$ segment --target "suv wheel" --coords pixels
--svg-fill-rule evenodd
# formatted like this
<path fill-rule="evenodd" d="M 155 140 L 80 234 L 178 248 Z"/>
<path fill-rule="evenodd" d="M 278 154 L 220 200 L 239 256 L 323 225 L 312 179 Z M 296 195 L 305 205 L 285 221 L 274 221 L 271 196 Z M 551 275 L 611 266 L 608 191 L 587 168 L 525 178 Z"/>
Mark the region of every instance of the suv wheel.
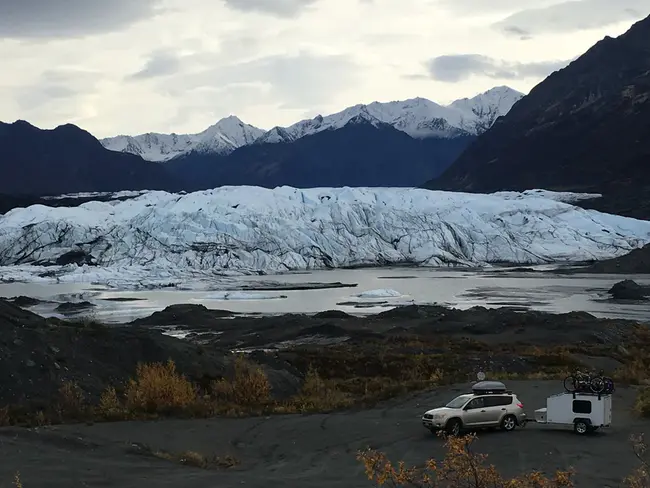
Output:
<path fill-rule="evenodd" d="M 460 420 L 458 419 L 452 419 L 447 422 L 447 423 L 445 427 L 445 430 L 448 435 L 453 436 L 458 436 L 460 433 L 461 427 L 462 425 Z"/>
<path fill-rule="evenodd" d="M 501 424 L 501 429 L 505 431 L 513 431 L 516 427 L 517 423 L 516 418 L 512 415 L 507 415 L 502 419 Z"/>

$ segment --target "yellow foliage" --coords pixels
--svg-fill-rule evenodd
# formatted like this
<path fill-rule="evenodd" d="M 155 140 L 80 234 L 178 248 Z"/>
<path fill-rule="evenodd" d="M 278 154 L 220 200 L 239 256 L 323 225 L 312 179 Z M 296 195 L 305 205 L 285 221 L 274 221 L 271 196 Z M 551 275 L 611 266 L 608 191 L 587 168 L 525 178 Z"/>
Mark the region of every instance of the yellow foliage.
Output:
<path fill-rule="evenodd" d="M 325 411 L 352 405 L 352 400 L 349 395 L 337 389 L 334 384 L 325 380 L 321 377 L 316 369 L 310 366 L 308 370 L 302 387 L 299 395 L 295 398 L 295 402 L 299 410 L 304 411 L 314 410 Z"/>
<path fill-rule="evenodd" d="M 85 396 L 83 391 L 76 382 L 70 381 L 65 381 L 59 389 L 59 411 L 62 416 L 66 417 L 79 418 L 85 409 Z"/>
<path fill-rule="evenodd" d="M 139 364 L 136 371 L 136 378 L 129 381 L 125 393 L 125 405 L 128 410 L 142 411 L 150 413 L 160 413 L 183 409 L 189 407 L 197 401 L 197 391 L 193 384 L 186 378 L 177 372 L 175 364 L 171 359 L 166 363 Z M 107 404 L 113 401 L 110 397 L 113 393 L 107 392 L 106 400 Z"/>
<path fill-rule="evenodd" d="M 640 462 L 639 468 L 624 480 L 624 485 L 628 488 L 650 488 L 650 454 L 646 443 L 645 443 L 643 434 L 640 435 L 632 436 L 630 440 L 631 440 L 633 447 L 633 451 L 635 455 Z"/>
<path fill-rule="evenodd" d="M 217 399 L 243 406 L 255 406 L 264 405 L 270 402 L 271 398 L 271 386 L 267 376 L 262 368 L 240 355 L 234 360 L 234 373 L 231 381 L 224 379 L 213 383 L 212 388 L 213 392 Z"/>
<path fill-rule="evenodd" d="M 650 387 L 645 387 L 640 389 L 637 395 L 634 406 L 635 411 L 640 415 L 644 417 L 650 417 Z"/>
<path fill-rule="evenodd" d="M 119 419 L 124 417 L 124 408 L 120 400 L 114 387 L 109 386 L 101 395 L 99 404 L 97 408 L 99 414 L 106 419 Z"/>
<path fill-rule="evenodd" d="M 375 482 L 378 486 L 424 488 L 452 487 L 483 488 L 573 488 L 572 471 L 558 471 L 550 478 L 536 471 L 519 477 L 508 479 L 501 476 L 493 465 L 486 465 L 487 455 L 474 453 L 471 447 L 476 438 L 475 434 L 460 437 L 448 437 L 445 443 L 447 451 L 443 461 L 428 460 L 423 468 L 407 467 L 404 462 L 400 462 L 395 466 L 383 453 L 369 449 L 358 453 L 357 459 L 363 463 L 368 479 Z"/>

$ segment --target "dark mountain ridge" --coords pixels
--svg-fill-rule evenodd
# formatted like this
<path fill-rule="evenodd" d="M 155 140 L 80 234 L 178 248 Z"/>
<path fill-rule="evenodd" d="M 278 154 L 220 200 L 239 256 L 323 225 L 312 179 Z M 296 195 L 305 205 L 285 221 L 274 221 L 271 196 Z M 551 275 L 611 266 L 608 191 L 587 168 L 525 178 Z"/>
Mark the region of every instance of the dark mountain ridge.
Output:
<path fill-rule="evenodd" d="M 325 186 L 415 186 L 432 174 L 439 174 L 450 165 L 475 137 L 469 135 L 452 138 L 438 138 L 416 139 L 388 124 L 378 123 L 357 116 L 340 129 L 327 130 L 303 137 L 292 142 L 253 144 L 239 148 L 225 157 L 192 153 L 175 158 L 164 164 L 175 175 L 185 180 L 188 191 L 210 188 L 221 185 L 254 185 L 272 188 L 276 186 L 287 185 L 301 188 Z"/>
<path fill-rule="evenodd" d="M 40 129 L 24 121 L 20 120 L 10 124 L 0 122 L 0 173 L 0 194 L 11 195 L 51 195 L 87 191 L 110 191 L 156 189 L 181 189 L 175 179 L 160 165 L 146 161 L 135 155 L 110 151 L 104 148 L 98 140 L 89 133 L 72 124 L 65 124 L 50 130 Z"/>
<path fill-rule="evenodd" d="M 507 115 L 499 118 L 489 131 L 478 137 L 441 176 L 425 183 L 426 188 L 456 191 L 485 192 L 539 188 L 562 191 L 581 191 L 602 193 L 605 197 L 584 204 L 606 211 L 644 218 L 650 217 L 650 81 L 650 17 L 636 23 L 625 33 L 617 38 L 606 37 L 566 67 L 552 74 L 514 105 Z"/>

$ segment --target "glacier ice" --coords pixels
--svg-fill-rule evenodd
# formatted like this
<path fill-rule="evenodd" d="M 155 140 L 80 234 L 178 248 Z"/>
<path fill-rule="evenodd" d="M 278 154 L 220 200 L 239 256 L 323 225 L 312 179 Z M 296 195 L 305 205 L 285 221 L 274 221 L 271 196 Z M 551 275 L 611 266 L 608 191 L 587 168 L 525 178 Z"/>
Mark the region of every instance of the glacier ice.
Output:
<path fill-rule="evenodd" d="M 481 195 L 402 188 L 327 188 L 299 189 L 288 187 L 269 189 L 240 186 L 184 194 L 150 191 L 127 201 L 88 202 L 76 207 L 50 207 L 39 205 L 14 209 L 0 217 L 0 267 L 0 279 L 36 269 L 40 272 L 54 269 L 61 276 L 89 273 L 107 280 L 109 275 L 155 276 L 160 286 L 183 273 L 197 273 L 205 276 L 350 266 L 413 263 L 426 266 L 502 263 L 536 264 L 612 258 L 650 242 L 650 222 L 585 210 L 563 202 L 568 195 L 538 192 Z M 73 249 L 92 255 L 96 267 L 70 265 L 56 268 L 41 267 Z"/>

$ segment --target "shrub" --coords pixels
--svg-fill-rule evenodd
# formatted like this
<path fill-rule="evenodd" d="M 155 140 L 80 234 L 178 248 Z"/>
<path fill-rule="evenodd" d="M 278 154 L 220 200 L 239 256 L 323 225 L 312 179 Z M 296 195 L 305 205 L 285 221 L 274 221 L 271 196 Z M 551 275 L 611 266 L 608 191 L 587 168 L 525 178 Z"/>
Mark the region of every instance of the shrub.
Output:
<path fill-rule="evenodd" d="M 175 363 L 171 359 L 166 363 L 139 364 L 136 371 L 136 377 L 128 382 L 125 393 L 125 407 L 130 411 L 152 413 L 168 413 L 185 409 L 191 406 L 197 402 L 197 391 L 192 383 L 176 371 Z M 113 393 L 107 390 L 105 394 L 106 405 L 110 412 L 111 403 L 116 406 L 112 397 Z"/>
<path fill-rule="evenodd" d="M 633 451 L 635 455 L 640 462 L 639 468 L 624 480 L 624 485 L 629 488 L 650 488 L 650 454 L 645 443 L 643 434 L 639 435 L 634 435 L 630 437 L 633 447 Z"/>
<path fill-rule="evenodd" d="M 124 407 L 118 397 L 115 387 L 110 386 L 101 394 L 99 404 L 97 407 L 97 411 L 101 417 L 107 420 L 118 420 L 123 418 L 127 415 Z"/>
<path fill-rule="evenodd" d="M 303 385 L 299 394 L 294 400 L 298 410 L 305 411 L 311 411 L 315 410 L 322 411 L 328 411 L 343 407 L 350 406 L 353 402 L 349 395 L 337 389 L 333 382 L 322 379 L 317 370 L 310 366 L 307 372 Z"/>
<path fill-rule="evenodd" d="M 634 406 L 635 411 L 640 415 L 644 417 L 650 417 L 650 388 L 646 387 L 640 389 L 637 395 Z"/>
<path fill-rule="evenodd" d="M 231 381 L 224 379 L 212 383 L 212 391 L 216 399 L 242 406 L 258 406 L 268 404 L 271 399 L 271 386 L 267 376 L 262 368 L 240 355 L 234 360 L 234 373 Z"/>
<path fill-rule="evenodd" d="M 58 409 L 59 415 L 63 418 L 80 419 L 85 412 L 85 395 L 83 391 L 75 381 L 65 381 L 59 389 L 59 396 Z"/>
<path fill-rule="evenodd" d="M 548 488 L 573 487 L 572 473 L 568 471 L 557 471 L 550 479 L 537 471 L 516 478 L 506 479 L 499 474 L 494 466 L 486 464 L 487 455 L 474 453 L 471 447 L 476 438 L 475 434 L 459 437 L 448 437 L 445 443 L 447 451 L 444 459 L 440 462 L 432 459 L 428 460 L 423 468 L 407 467 L 403 461 L 394 466 L 383 453 L 370 449 L 359 451 L 357 459 L 363 463 L 367 477 L 379 486 L 423 488 L 446 487 L 485 488 Z"/>

